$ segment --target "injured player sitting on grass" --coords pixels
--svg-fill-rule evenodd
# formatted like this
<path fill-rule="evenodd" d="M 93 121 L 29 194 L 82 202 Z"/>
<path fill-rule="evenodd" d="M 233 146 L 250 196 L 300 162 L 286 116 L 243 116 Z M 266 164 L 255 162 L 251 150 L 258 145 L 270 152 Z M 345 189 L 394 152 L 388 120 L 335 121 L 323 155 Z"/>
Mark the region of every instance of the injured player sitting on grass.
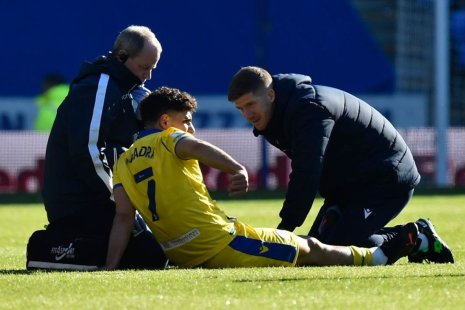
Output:
<path fill-rule="evenodd" d="M 245 168 L 224 151 L 213 145 L 196 138 L 192 118 L 197 106 L 196 100 L 190 95 L 177 89 L 162 87 L 151 93 L 141 102 L 140 111 L 145 130 L 139 133 L 138 139 L 118 160 L 114 168 L 114 196 L 116 204 L 116 213 L 111 232 L 105 269 L 116 269 L 127 245 L 134 223 L 134 213 L 138 210 L 165 252 L 172 264 L 185 268 L 196 267 L 210 268 L 320 265 L 381 265 L 392 264 L 400 258 L 409 254 L 415 244 L 419 234 L 417 224 L 412 222 L 402 226 L 398 233 L 380 247 L 366 248 L 351 246 L 334 246 L 325 244 L 312 237 L 300 237 L 291 232 L 272 228 L 255 228 L 225 214 L 210 196 L 202 177 L 199 162 L 230 174 L 229 194 L 234 196 L 246 193 L 248 189 L 248 175 Z"/>

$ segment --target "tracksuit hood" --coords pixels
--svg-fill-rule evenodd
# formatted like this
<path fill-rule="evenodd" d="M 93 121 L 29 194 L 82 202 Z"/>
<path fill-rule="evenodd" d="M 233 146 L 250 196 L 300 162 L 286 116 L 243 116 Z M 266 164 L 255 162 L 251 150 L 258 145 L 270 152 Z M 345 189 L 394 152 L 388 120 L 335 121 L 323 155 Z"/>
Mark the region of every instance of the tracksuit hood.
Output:
<path fill-rule="evenodd" d="M 89 76 L 103 74 L 101 73 L 107 74 L 124 90 L 129 92 L 132 88 L 143 83 L 128 69 L 110 52 L 105 55 L 101 55 L 91 62 L 87 61 L 82 64 L 80 71 L 77 77 L 73 80 L 72 84 L 76 83 L 85 78 Z"/>

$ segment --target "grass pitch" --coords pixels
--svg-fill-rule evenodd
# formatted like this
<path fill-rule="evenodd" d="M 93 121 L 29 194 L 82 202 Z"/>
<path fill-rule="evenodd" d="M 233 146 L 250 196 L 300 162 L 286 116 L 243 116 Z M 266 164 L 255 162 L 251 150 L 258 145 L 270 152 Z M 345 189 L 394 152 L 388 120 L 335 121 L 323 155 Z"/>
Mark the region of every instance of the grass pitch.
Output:
<path fill-rule="evenodd" d="M 137 271 L 59 272 L 25 271 L 25 250 L 28 237 L 34 230 L 41 229 L 47 220 L 42 205 L 0 205 L 0 309 L 64 309 L 274 309 L 415 309 L 461 309 L 465 304 L 465 224 L 465 195 L 448 196 L 439 195 L 434 196 L 416 196 L 401 214 L 391 224 L 397 224 L 415 220 L 420 217 L 430 217 L 436 226 L 438 233 L 446 240 L 453 250 L 456 261 L 455 265 L 410 264 L 403 258 L 393 266 L 371 267 L 317 267 L 295 268 L 253 268 L 210 270 L 195 269 L 191 270 L 179 269 Z M 228 214 L 237 216 L 242 221 L 257 227 L 275 227 L 279 221 L 278 213 L 283 200 L 251 200 L 225 201 L 218 202 Z M 301 235 L 307 232 L 321 202 L 317 200 L 305 224 L 295 231 Z"/>

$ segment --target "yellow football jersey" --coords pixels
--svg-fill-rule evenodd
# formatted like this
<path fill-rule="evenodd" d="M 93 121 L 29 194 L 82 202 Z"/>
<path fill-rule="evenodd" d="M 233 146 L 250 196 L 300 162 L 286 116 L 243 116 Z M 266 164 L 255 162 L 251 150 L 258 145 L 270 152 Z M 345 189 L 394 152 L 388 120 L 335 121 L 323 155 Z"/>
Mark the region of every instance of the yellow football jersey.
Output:
<path fill-rule="evenodd" d="M 212 257 L 229 244 L 234 237 L 234 225 L 211 198 L 203 181 L 203 177 L 197 160 L 182 160 L 175 153 L 176 144 L 190 134 L 174 128 L 170 128 L 163 131 L 151 130 L 141 133 L 138 140 L 125 152 L 121 155 L 114 168 L 114 186 L 123 186 L 134 206 L 142 216 L 165 251 L 169 259 L 176 264 L 183 267 L 190 267 L 198 265 Z"/>

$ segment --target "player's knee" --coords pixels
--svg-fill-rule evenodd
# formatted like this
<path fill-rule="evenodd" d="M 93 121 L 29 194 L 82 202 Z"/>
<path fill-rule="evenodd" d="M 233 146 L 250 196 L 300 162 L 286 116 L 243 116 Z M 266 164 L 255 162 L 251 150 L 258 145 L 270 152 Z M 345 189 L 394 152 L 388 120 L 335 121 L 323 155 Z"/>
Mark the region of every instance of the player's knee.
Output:
<path fill-rule="evenodd" d="M 313 255 L 320 255 L 321 252 L 322 254 L 323 248 L 323 244 L 317 239 L 313 237 L 312 237 L 307 240 L 309 248 L 310 248 L 310 253 L 313 253 Z"/>
<path fill-rule="evenodd" d="M 323 250 L 324 252 L 323 244 L 315 238 L 312 237 L 303 239 L 305 243 L 299 247 L 299 254 L 298 265 L 319 265 L 323 256 Z"/>

